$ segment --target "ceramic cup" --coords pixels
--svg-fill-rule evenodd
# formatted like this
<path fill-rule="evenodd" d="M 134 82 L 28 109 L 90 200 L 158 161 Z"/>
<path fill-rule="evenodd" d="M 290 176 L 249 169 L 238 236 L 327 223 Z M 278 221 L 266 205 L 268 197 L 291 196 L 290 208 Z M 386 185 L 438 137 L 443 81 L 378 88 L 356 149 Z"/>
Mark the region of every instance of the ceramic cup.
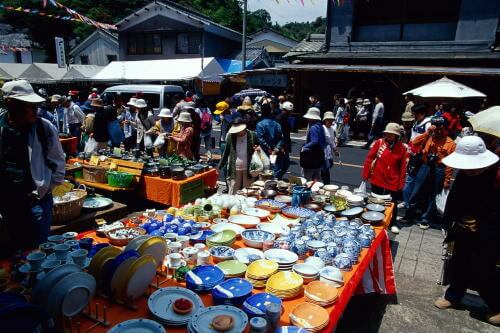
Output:
<path fill-rule="evenodd" d="M 79 242 L 76 240 L 75 240 L 71 239 L 73 240 L 68 240 L 63 243 L 66 244 L 70 246 L 72 251 L 73 250 L 79 249 Z"/>
<path fill-rule="evenodd" d="M 46 257 L 46 253 L 38 251 L 34 252 L 30 252 L 32 253 L 28 254 L 27 259 L 31 267 L 31 270 L 35 271 L 40 269 L 41 267 L 42 262 L 44 261 Z"/>
<path fill-rule="evenodd" d="M 82 268 L 85 264 L 88 252 L 87 250 L 83 249 L 80 249 L 70 252 L 70 255 L 74 263 Z"/>
<path fill-rule="evenodd" d="M 182 244 L 179 242 L 172 242 L 168 244 L 168 252 L 171 254 L 175 253 L 179 253 L 180 252 L 182 248 Z"/>
<path fill-rule="evenodd" d="M 78 235 L 78 233 L 74 232 L 67 232 L 62 235 L 65 241 L 66 240 L 76 240 L 76 239 Z"/>
<path fill-rule="evenodd" d="M 57 260 L 61 260 L 64 261 L 67 259 L 67 255 L 70 249 L 70 246 L 66 244 L 59 244 L 54 247 L 54 252 L 57 259 Z"/>
<path fill-rule="evenodd" d="M 169 256 L 170 261 L 170 265 L 173 267 L 175 267 L 179 266 L 181 262 L 182 256 L 180 253 L 171 253 Z"/>
<path fill-rule="evenodd" d="M 177 234 L 175 233 L 169 232 L 164 235 L 164 236 L 166 239 L 172 241 L 170 242 L 175 242 L 177 239 Z"/>
<path fill-rule="evenodd" d="M 266 333 L 267 331 L 267 321 L 265 318 L 259 317 L 255 317 L 251 319 L 250 318 L 249 324 L 250 322 L 250 333 Z"/>
<path fill-rule="evenodd" d="M 210 255 L 211 254 L 207 251 L 206 250 L 198 252 L 197 257 L 197 265 L 205 265 L 209 263 Z"/>
<path fill-rule="evenodd" d="M 45 260 L 41 265 L 41 267 L 44 271 L 46 273 L 57 267 L 63 263 L 59 260 Z"/>
<path fill-rule="evenodd" d="M 84 249 L 90 252 L 92 248 L 92 245 L 94 240 L 91 238 L 83 238 L 79 240 L 79 245 L 81 249 Z"/>
<path fill-rule="evenodd" d="M 47 254 L 47 255 L 53 253 L 53 249 L 56 244 L 57 243 L 48 242 L 39 245 L 39 250 Z"/>
<path fill-rule="evenodd" d="M 185 258 L 188 263 L 195 264 L 197 261 L 197 257 L 198 251 L 199 250 L 194 247 L 187 247 L 183 249 L 182 252 Z"/>
<path fill-rule="evenodd" d="M 201 243 L 197 243 L 193 245 L 197 250 L 198 248 L 198 252 L 200 252 L 206 250 L 206 248 L 207 248 L 205 244 Z"/>
<path fill-rule="evenodd" d="M 182 244 L 182 248 L 190 247 L 189 246 L 189 236 L 177 236 L 177 242 L 181 243 Z"/>
<path fill-rule="evenodd" d="M 55 243 L 60 244 L 64 242 L 64 237 L 61 235 L 53 235 L 48 237 L 48 241 L 51 242 Z"/>

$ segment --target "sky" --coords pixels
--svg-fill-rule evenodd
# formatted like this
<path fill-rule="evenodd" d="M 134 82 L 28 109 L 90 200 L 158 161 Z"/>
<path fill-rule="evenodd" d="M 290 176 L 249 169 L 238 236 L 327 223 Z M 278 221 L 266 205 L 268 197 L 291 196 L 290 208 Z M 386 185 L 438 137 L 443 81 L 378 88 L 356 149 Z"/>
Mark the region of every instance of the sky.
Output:
<path fill-rule="evenodd" d="M 327 0 L 303 0 L 304 6 L 302 5 L 300 0 L 279 0 L 279 4 L 274 0 L 248 0 L 248 10 L 254 11 L 258 9 L 265 9 L 270 13 L 273 23 L 277 22 L 280 24 L 284 24 L 288 22 L 300 22 L 313 21 L 319 16 L 326 17 Z"/>

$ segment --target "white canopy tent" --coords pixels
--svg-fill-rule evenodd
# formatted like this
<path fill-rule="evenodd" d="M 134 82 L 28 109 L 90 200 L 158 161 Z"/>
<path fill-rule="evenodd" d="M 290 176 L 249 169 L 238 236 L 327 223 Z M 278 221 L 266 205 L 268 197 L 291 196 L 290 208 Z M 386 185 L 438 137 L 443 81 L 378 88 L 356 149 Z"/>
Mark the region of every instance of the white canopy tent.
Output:
<path fill-rule="evenodd" d="M 199 79 L 208 80 L 218 79 L 218 75 L 223 74 L 224 70 L 214 57 L 204 58 L 198 58 L 158 60 L 136 61 L 118 61 L 112 62 L 92 78 L 96 81 L 102 80 L 105 81 L 170 81 Z"/>
<path fill-rule="evenodd" d="M 486 97 L 486 95 L 474 89 L 460 83 L 452 80 L 446 77 L 440 79 L 417 88 L 406 92 L 402 95 L 412 94 L 419 97 L 426 98 L 472 98 L 477 97 L 482 98 Z"/>

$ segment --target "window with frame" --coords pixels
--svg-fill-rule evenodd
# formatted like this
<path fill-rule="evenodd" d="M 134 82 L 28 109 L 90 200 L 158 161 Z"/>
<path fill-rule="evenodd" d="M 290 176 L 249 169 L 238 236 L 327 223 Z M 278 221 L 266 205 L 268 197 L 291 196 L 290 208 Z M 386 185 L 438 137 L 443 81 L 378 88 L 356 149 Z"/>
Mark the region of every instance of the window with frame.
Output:
<path fill-rule="evenodd" d="M 80 57 L 80 61 L 82 65 L 88 65 L 89 63 L 89 59 L 88 55 L 81 55 Z"/>
<path fill-rule="evenodd" d="M 162 54 L 162 47 L 161 34 L 157 33 L 149 33 L 147 34 L 134 34 L 129 36 L 128 41 L 128 54 Z"/>
<path fill-rule="evenodd" d="M 194 32 L 192 33 L 177 33 L 177 54 L 200 54 L 201 37 L 200 33 Z"/>
<path fill-rule="evenodd" d="M 356 1 L 354 12 L 354 41 L 407 41 L 430 40 L 453 40 L 455 36 L 455 32 L 460 10 L 461 0 L 372 0 L 368 1 Z"/>

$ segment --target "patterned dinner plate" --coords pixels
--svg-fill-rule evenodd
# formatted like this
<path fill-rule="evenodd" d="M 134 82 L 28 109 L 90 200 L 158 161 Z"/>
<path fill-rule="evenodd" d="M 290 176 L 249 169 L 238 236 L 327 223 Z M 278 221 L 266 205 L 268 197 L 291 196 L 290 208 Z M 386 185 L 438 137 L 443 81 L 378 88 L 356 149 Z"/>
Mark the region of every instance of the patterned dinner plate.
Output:
<path fill-rule="evenodd" d="M 316 213 L 312 210 L 306 208 L 300 207 L 286 207 L 282 209 L 282 213 L 293 218 L 307 218 L 315 214 Z"/>

